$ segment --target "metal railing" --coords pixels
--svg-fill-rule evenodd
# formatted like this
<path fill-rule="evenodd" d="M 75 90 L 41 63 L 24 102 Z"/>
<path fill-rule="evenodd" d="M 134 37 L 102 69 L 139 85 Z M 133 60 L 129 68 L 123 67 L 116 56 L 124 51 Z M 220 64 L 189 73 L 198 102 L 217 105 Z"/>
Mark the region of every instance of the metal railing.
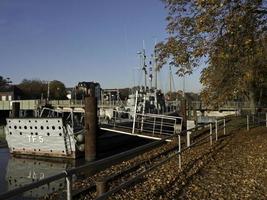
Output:
<path fill-rule="evenodd" d="M 247 115 L 247 119 L 246 121 L 247 127 L 247 131 L 248 131 L 252 128 L 258 125 L 264 124 L 267 128 L 267 112 L 265 113 L 259 113 L 256 115 Z M 266 119 L 263 119 L 264 118 Z"/>
<path fill-rule="evenodd" d="M 143 114 L 139 113 L 133 114 L 132 112 L 120 111 L 114 110 L 113 113 L 111 120 L 103 124 L 106 128 L 110 128 L 111 131 L 115 129 L 122 131 L 125 131 L 132 134 L 141 134 L 154 136 L 157 135 L 171 135 L 180 132 L 182 129 L 182 124 L 183 120 L 182 117 L 171 116 L 155 114 Z M 109 129 L 104 129 L 107 130 Z"/>
<path fill-rule="evenodd" d="M 40 104 L 40 100 L 14 100 L 10 101 L 0 101 L 0 110 L 12 110 L 12 106 L 13 102 L 19 102 L 20 104 L 20 109 L 23 110 L 33 110 L 37 109 Z"/>
<path fill-rule="evenodd" d="M 105 199 L 111 195 L 132 184 L 144 176 L 151 171 L 162 165 L 167 162 L 171 159 L 176 156 L 178 156 L 178 165 L 181 170 L 182 165 L 182 161 L 181 154 L 188 149 L 200 143 L 208 138 L 210 138 L 210 143 L 211 147 L 213 145 L 212 141 L 213 133 L 213 129 L 217 130 L 216 133 L 219 129 L 219 125 L 218 127 L 217 125 L 217 129 L 210 123 L 209 127 L 210 131 L 208 131 L 208 134 L 200 139 L 191 144 L 187 145 L 186 147 L 182 148 L 181 137 L 181 135 L 187 132 L 196 130 L 195 129 L 195 128 L 202 127 L 201 125 L 197 127 L 190 129 L 182 131 L 180 134 L 177 134 L 178 138 L 177 143 L 178 141 L 178 151 L 158 162 L 147 168 L 138 174 L 126 181 L 122 183 L 118 186 L 108 191 L 106 191 L 107 185 L 114 175 L 109 176 L 111 177 L 106 177 L 101 180 L 97 185 L 97 191 L 98 191 L 97 195 L 98 195 L 96 199 L 99 200 Z M 225 123 L 221 123 L 223 124 L 224 131 L 225 129 Z M 224 120 L 226 119 L 221 119 Z"/>
<path fill-rule="evenodd" d="M 213 128 L 214 126 L 215 136 L 215 141 L 219 140 L 218 139 L 218 131 L 222 129 L 223 129 L 223 134 L 226 135 L 226 119 L 225 117 L 223 118 L 218 118 L 213 121 L 215 122 L 209 122 L 205 124 L 208 125 L 209 125 L 210 135 L 210 142 L 212 145 L 213 141 Z M 187 147 L 190 147 L 191 141 L 191 135 L 195 132 L 187 131 L 186 132 L 186 139 Z M 196 127 L 195 126 L 195 131 L 198 127 L 202 127 L 204 125 L 200 125 Z"/>

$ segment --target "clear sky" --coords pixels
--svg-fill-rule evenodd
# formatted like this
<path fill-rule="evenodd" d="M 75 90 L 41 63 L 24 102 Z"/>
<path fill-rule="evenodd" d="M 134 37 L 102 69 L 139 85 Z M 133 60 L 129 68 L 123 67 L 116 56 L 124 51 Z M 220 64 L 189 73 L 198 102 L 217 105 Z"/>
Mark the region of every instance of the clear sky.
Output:
<path fill-rule="evenodd" d="M 15 83 L 19 83 L 24 79 L 57 80 L 62 81 L 66 86 L 71 87 L 75 85 L 80 81 L 96 81 L 100 83 L 103 88 L 113 88 L 130 87 L 140 79 L 138 75 L 139 58 L 137 53 L 142 47 L 144 39 L 145 47 L 149 55 L 151 54 L 155 40 L 162 41 L 168 36 L 165 31 L 166 23 L 165 18 L 167 14 L 163 4 L 160 0 L 0 0 L 0 75 L 4 77 L 8 77 Z M 186 79 L 186 91 L 200 91 L 199 74 L 199 69 L 191 77 Z M 168 84 L 167 79 L 167 65 L 160 75 L 161 87 L 165 90 Z M 175 89 L 182 89 L 181 85 L 182 81 L 175 76 Z"/>

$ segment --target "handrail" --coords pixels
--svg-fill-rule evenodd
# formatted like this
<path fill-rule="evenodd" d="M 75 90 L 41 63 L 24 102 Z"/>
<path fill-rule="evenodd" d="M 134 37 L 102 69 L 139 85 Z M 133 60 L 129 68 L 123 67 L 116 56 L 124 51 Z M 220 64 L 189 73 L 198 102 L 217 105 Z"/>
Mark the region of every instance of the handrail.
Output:
<path fill-rule="evenodd" d="M 255 117 L 255 113 L 254 115 L 247 115 L 247 123 L 246 121 L 247 125 L 247 131 L 249 131 L 251 127 L 250 124 L 250 116 L 252 116 L 252 123 L 253 125 L 258 124 L 262 124 L 260 123 L 265 122 L 265 126 L 267 127 L 267 111 L 265 114 L 265 120 L 262 119 L 258 117 Z M 255 119 L 257 119 L 257 121 L 255 124 Z"/>
<path fill-rule="evenodd" d="M 186 148 L 181 149 L 181 143 L 179 137 L 178 140 L 179 150 L 173 154 L 164 159 L 148 168 L 126 181 L 122 183 L 118 186 L 114 188 L 99 195 L 96 199 L 97 200 L 103 200 L 107 198 L 109 196 L 128 186 L 129 186 L 137 180 L 139 179 L 152 170 L 162 165 L 171 159 L 175 156 L 179 155 L 179 166 L 181 169 L 181 154 L 188 149 L 193 146 L 196 145 L 206 139 L 210 137 L 210 134 L 207 135 L 196 142 L 193 143 L 189 146 L 184 147 Z M 106 181 L 110 178 L 106 178 L 106 179 L 103 184 L 106 184 Z M 182 131 L 185 132 L 189 131 L 192 129 L 187 129 L 189 130 Z M 211 133 L 212 131 L 212 126 L 209 127 L 211 127 Z M 180 135 L 181 134 L 177 135 L 180 136 Z M 209 124 L 211 125 L 211 123 Z M 212 146 L 212 143 L 211 144 Z"/>

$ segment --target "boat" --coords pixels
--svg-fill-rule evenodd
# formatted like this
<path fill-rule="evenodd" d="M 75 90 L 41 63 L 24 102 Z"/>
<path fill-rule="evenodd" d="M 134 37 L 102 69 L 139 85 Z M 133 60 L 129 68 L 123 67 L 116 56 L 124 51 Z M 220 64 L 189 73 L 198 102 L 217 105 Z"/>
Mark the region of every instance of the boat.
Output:
<path fill-rule="evenodd" d="M 82 124 L 83 116 L 81 112 L 73 109 L 68 110 L 47 108 L 46 107 L 42 109 L 40 116 L 28 118 L 7 118 L 6 122 L 5 130 L 7 143 L 11 154 L 22 155 L 29 155 L 53 157 L 70 158 L 76 158 L 82 155 L 84 151 L 84 129 Z"/>

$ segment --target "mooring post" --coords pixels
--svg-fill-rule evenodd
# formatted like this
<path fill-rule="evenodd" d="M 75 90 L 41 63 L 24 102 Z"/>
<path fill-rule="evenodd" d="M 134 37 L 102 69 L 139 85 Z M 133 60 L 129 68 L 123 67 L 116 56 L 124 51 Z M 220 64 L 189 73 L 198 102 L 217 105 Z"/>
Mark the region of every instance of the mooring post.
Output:
<path fill-rule="evenodd" d="M 98 123 L 97 120 L 97 100 L 95 96 L 95 93 L 94 88 L 91 88 L 90 95 L 85 97 L 85 160 L 87 161 L 91 161 L 95 160 L 96 156 L 96 135 Z"/>
<path fill-rule="evenodd" d="M 103 179 L 100 179 L 96 181 L 96 187 L 97 197 L 101 196 L 103 194 L 107 191 L 107 181 Z"/>
<path fill-rule="evenodd" d="M 181 101 L 181 105 L 180 114 L 183 119 L 182 130 L 187 130 L 187 117 L 186 106 L 186 102 L 185 98 Z"/>
<path fill-rule="evenodd" d="M 15 118 L 19 117 L 20 113 L 20 103 L 18 102 L 12 102 L 12 117 Z"/>
<path fill-rule="evenodd" d="M 250 128 L 249 127 L 249 115 L 247 115 L 247 130 L 248 132 Z"/>

